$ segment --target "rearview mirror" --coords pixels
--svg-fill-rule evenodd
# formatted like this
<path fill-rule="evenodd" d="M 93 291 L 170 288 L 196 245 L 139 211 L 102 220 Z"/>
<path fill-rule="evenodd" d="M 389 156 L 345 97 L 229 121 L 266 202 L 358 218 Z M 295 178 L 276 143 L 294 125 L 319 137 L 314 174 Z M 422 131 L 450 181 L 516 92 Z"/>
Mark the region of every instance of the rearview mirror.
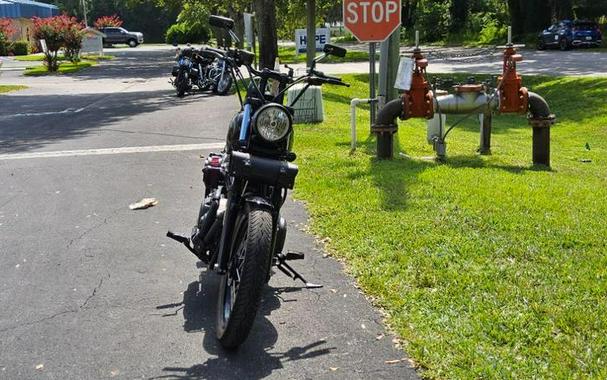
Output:
<path fill-rule="evenodd" d="M 343 58 L 347 55 L 347 50 L 338 46 L 330 44 L 326 44 L 323 50 L 325 54 Z"/>
<path fill-rule="evenodd" d="M 225 29 L 232 30 L 234 27 L 234 20 L 231 19 L 226 17 L 211 15 L 209 18 L 209 23 L 211 26 Z"/>

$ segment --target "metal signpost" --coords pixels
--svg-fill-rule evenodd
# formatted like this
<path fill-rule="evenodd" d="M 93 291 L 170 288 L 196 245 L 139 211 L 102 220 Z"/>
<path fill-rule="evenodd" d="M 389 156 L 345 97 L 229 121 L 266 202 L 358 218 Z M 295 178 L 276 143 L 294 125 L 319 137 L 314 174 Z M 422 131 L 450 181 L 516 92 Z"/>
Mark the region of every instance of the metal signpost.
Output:
<path fill-rule="evenodd" d="M 370 99 L 363 100 L 371 104 L 371 125 L 375 122 L 377 100 L 376 91 L 376 43 L 385 41 L 395 31 L 400 28 L 401 22 L 401 18 L 402 0 L 344 0 L 343 4 L 344 26 L 351 33 L 361 42 L 369 42 L 370 64 Z"/>

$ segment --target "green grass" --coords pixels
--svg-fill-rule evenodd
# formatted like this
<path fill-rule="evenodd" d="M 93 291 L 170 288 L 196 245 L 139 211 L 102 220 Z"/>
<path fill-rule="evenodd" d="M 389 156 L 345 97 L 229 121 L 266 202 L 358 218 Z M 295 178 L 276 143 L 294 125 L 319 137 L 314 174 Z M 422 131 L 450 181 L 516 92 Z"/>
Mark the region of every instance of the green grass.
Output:
<path fill-rule="evenodd" d="M 358 117 L 359 149 L 350 155 L 349 100 L 368 92 L 367 75 L 343 76 L 352 88 L 324 87 L 326 120 L 324 124 L 296 126 L 296 145 L 300 173 L 294 195 L 309 204 L 312 232 L 330 238 L 327 249 L 344 260 L 367 294 L 387 311 L 389 324 L 403 338 L 404 347 L 428 378 L 457 379 L 607 378 L 607 117 L 607 78 L 524 77 L 527 87 L 545 96 L 560 121 L 552 130 L 552 171 L 531 166 L 531 130 L 523 116 L 494 117 L 493 156 L 482 157 L 475 154 L 479 139 L 478 125 L 469 121 L 454 130 L 448 140 L 448 161 L 442 164 L 420 158 L 434 155 L 426 140 L 425 122 L 418 120 L 401 122 L 395 145 L 414 159 L 399 155 L 392 161 L 375 160 L 375 140 L 368 135 L 368 110 L 361 110 Z"/>
<path fill-rule="evenodd" d="M 24 89 L 28 88 L 26 86 L 18 85 L 0 85 L 0 94 Z"/>
<path fill-rule="evenodd" d="M 32 54 L 30 55 L 20 56 L 16 56 L 15 55 L 14 60 L 18 61 L 33 62 L 40 61 L 40 62 L 44 60 L 44 55 L 42 54 Z M 63 61 L 64 57 L 64 56 L 59 54 L 58 59 Z"/>
<path fill-rule="evenodd" d="M 46 66 L 42 65 L 31 67 L 26 68 L 24 75 L 29 76 L 39 76 L 59 74 L 68 74 L 76 72 L 90 67 L 96 65 L 96 62 L 83 60 L 83 61 L 76 63 L 66 62 L 62 62 L 60 65 L 57 73 L 52 73 L 47 70 Z"/>
<path fill-rule="evenodd" d="M 297 55 L 296 52 L 295 47 L 285 47 L 279 47 L 278 53 L 281 64 L 285 64 L 306 63 L 306 54 L 304 53 Z M 347 55 L 343 58 L 335 57 L 331 56 L 326 58 L 322 63 L 332 63 L 355 62 L 369 61 L 369 53 L 365 51 L 348 51 Z"/>

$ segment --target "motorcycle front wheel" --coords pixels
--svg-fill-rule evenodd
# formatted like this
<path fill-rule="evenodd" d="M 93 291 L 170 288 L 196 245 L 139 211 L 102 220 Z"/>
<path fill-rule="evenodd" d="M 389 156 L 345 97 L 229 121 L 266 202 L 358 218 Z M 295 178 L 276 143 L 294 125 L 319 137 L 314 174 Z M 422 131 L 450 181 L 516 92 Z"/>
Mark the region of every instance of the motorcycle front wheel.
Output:
<path fill-rule="evenodd" d="M 180 71 L 176 80 L 176 86 L 177 96 L 180 97 L 184 97 L 185 94 L 188 89 L 188 75 L 185 71 Z"/>
<path fill-rule="evenodd" d="M 232 77 L 231 77 L 228 72 L 224 73 L 223 78 L 221 76 L 217 81 L 215 88 L 214 86 L 215 93 L 222 96 L 227 94 L 231 88 L 232 86 Z"/>
<path fill-rule="evenodd" d="M 272 243 L 272 216 L 270 212 L 255 206 L 246 205 L 243 215 L 236 227 L 227 273 L 221 276 L 218 298 L 217 319 L 217 337 L 224 348 L 231 349 L 237 348 L 246 340 L 252 327 L 261 299 L 272 257 L 271 247 Z"/>

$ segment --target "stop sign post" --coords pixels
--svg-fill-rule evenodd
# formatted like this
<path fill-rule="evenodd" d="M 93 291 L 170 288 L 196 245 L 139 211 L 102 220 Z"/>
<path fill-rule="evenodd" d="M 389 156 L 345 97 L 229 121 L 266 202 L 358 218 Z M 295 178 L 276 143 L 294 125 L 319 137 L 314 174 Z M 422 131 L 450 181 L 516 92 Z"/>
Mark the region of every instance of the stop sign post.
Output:
<path fill-rule="evenodd" d="M 386 41 L 401 25 L 401 18 L 402 0 L 344 0 L 343 7 L 344 26 L 349 31 L 361 42 L 368 42 L 370 55 L 370 84 L 371 124 L 375 123 L 376 107 L 377 102 L 376 95 L 376 43 Z"/>

